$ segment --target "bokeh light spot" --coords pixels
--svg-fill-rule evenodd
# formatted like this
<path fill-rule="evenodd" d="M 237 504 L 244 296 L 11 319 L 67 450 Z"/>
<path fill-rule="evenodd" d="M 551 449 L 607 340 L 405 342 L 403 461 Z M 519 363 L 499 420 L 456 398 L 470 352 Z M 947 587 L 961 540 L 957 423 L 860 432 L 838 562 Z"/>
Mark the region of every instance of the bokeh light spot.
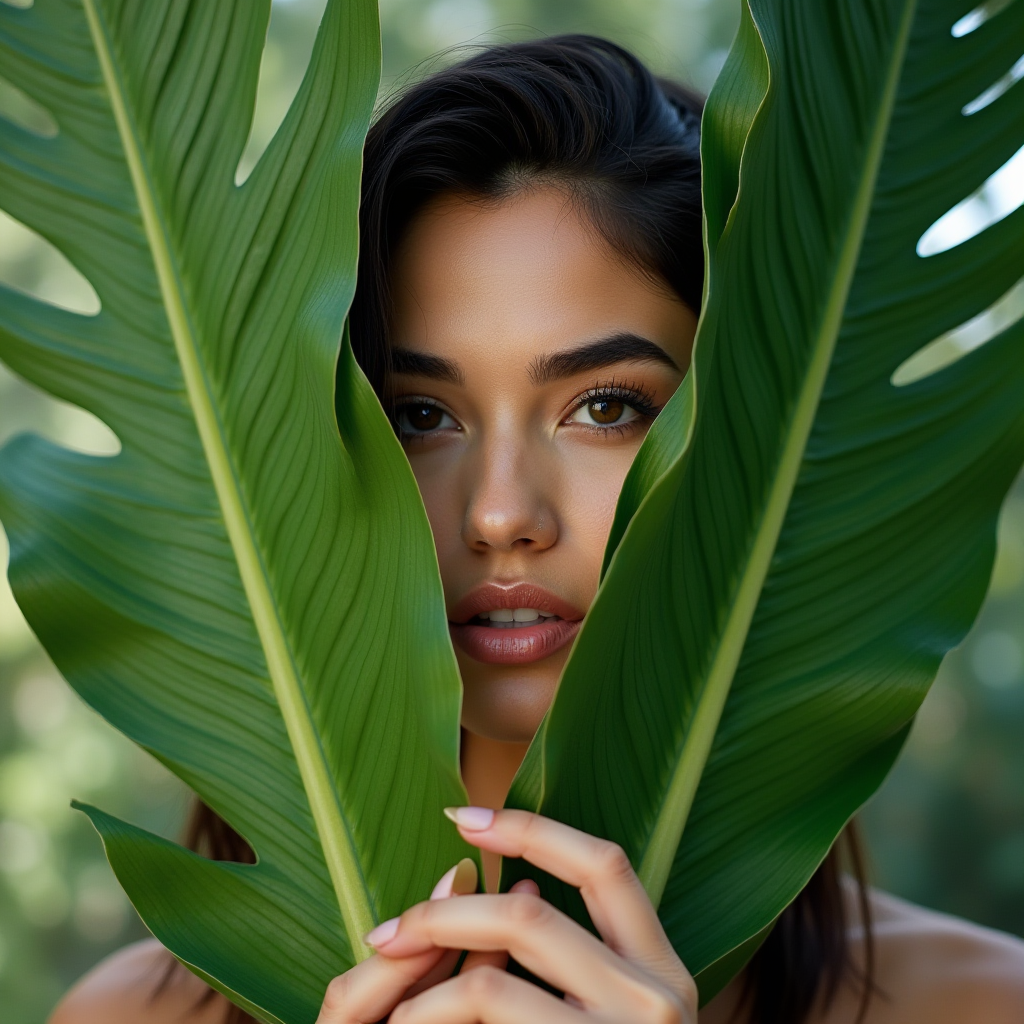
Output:
<path fill-rule="evenodd" d="M 1004 689 L 1014 686 L 1024 680 L 1024 652 L 1018 639 L 1009 633 L 999 630 L 993 630 L 982 635 L 975 641 L 971 654 L 971 666 L 974 673 L 981 682 L 994 689 Z"/>

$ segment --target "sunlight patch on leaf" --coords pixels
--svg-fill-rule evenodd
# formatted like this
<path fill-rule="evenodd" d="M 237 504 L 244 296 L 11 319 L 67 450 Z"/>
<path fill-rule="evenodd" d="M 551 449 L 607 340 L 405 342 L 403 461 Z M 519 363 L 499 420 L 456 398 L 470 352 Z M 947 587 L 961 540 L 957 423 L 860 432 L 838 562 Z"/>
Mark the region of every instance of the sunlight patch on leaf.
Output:
<path fill-rule="evenodd" d="M 988 342 L 1024 318 L 1024 277 L 1017 284 L 986 310 L 926 345 L 901 364 L 892 376 L 891 383 L 899 388 L 930 376 L 951 365 Z"/>
<path fill-rule="evenodd" d="M 45 138 L 54 138 L 58 133 L 58 125 L 50 112 L 7 79 L 0 75 L 0 117 L 32 133 Z"/>
<path fill-rule="evenodd" d="M 1010 6 L 1015 0 L 987 0 L 960 19 L 952 26 L 951 33 L 955 38 L 960 38 L 969 34 L 977 29 Z"/>
<path fill-rule="evenodd" d="M 99 297 L 89 280 L 54 246 L 37 233 L 0 210 L 0 283 L 56 307 L 88 316 L 97 315 L 101 308 Z"/>
<path fill-rule="evenodd" d="M 1008 72 L 977 97 L 962 108 L 962 113 L 966 116 L 970 116 L 984 109 L 1001 97 L 1015 84 L 1024 78 L 1024 54 L 1015 63 Z"/>
<path fill-rule="evenodd" d="M 916 250 L 919 256 L 928 257 L 947 251 L 967 241 L 1011 214 L 1024 204 L 1024 145 L 973 193 L 955 205 L 926 230 L 919 240 Z"/>
<path fill-rule="evenodd" d="M 275 0 L 272 7 L 267 37 L 261 60 L 256 100 L 249 137 L 235 173 L 235 185 L 241 185 L 246 181 L 281 125 L 297 93 L 309 63 L 316 35 L 327 0 Z"/>

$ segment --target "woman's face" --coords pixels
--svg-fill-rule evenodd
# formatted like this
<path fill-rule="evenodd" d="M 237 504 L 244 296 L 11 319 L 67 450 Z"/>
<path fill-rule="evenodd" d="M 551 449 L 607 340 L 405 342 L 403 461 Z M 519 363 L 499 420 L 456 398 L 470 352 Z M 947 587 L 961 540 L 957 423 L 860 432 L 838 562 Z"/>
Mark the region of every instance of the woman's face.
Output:
<path fill-rule="evenodd" d="M 677 388 L 689 363 L 696 316 L 677 298 L 626 263 L 554 187 L 536 187 L 504 201 L 486 203 L 458 197 L 437 199 L 412 223 L 395 263 L 394 375 L 392 385 L 398 428 L 421 491 L 436 543 L 451 631 L 465 689 L 463 724 L 470 731 L 495 740 L 529 741 L 548 707 L 573 640 L 597 590 L 603 553 L 623 479 L 652 421 Z"/>

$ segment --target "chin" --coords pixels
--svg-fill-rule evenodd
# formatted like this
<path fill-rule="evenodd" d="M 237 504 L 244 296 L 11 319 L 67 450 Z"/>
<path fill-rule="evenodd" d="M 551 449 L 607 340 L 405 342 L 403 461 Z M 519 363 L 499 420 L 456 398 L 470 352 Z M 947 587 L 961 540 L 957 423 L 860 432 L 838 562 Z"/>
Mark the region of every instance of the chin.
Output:
<path fill-rule="evenodd" d="M 560 663 L 556 668 L 541 672 L 494 672 L 493 667 L 477 665 L 473 668 L 490 670 L 483 672 L 463 669 L 464 693 L 462 725 L 472 733 L 491 740 L 506 742 L 527 743 L 532 740 L 554 696 L 561 668 Z"/>

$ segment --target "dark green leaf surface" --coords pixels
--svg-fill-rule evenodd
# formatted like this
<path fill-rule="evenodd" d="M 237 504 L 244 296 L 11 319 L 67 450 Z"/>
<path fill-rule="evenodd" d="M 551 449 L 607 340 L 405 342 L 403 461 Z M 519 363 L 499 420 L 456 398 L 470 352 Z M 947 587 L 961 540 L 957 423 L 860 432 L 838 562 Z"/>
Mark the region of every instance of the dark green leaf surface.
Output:
<path fill-rule="evenodd" d="M 688 393 L 676 397 L 693 409 L 655 427 L 626 487 L 601 592 L 581 632 L 554 705 L 509 799 L 622 843 L 659 908 L 669 935 L 708 998 L 742 965 L 743 955 L 722 959 L 767 927 L 804 885 L 849 817 L 876 788 L 893 762 L 944 653 L 966 635 L 989 581 L 998 508 L 1024 457 L 1024 324 L 1018 323 L 958 362 L 905 388 L 890 383 L 896 367 L 937 336 L 977 314 L 1010 288 L 1024 268 L 1024 208 L 949 252 L 922 259 L 914 251 L 923 231 L 1005 162 L 1024 142 L 1024 86 L 1016 86 L 973 117 L 960 111 L 1019 57 L 1024 33 L 1024 4 L 1018 0 L 972 34 L 954 39 L 950 28 L 969 9 L 964 0 L 751 0 L 746 22 L 705 114 L 703 150 L 709 278 Z M 545 893 L 581 918 L 586 917 L 577 895 L 545 877 Z M 506 886 L 527 869 L 514 861 L 506 866 Z"/>
<path fill-rule="evenodd" d="M 116 872 L 147 924 L 177 956 L 267 1021 L 312 1021 L 328 979 L 367 953 L 361 935 L 418 898 L 465 851 L 440 811 L 465 799 L 457 771 L 459 688 L 429 529 L 407 462 L 372 392 L 344 346 L 335 414 L 334 371 L 354 282 L 361 147 L 379 80 L 379 33 L 373 0 L 331 0 L 305 81 L 275 140 L 243 187 L 233 181 L 250 123 L 270 0 L 39 0 L 28 10 L 0 4 L 0 63 L 6 76 L 53 114 L 60 133 L 46 140 L 0 120 L 0 204 L 53 243 L 90 279 L 103 305 L 97 317 L 82 317 L 0 289 L 0 357 L 21 376 L 100 417 L 118 434 L 123 451 L 109 459 L 60 450 L 36 437 L 19 437 L 0 452 L 0 512 L 11 543 L 10 579 L 25 614 L 63 674 L 94 708 L 164 762 L 248 839 L 259 857 L 258 866 L 214 864 L 90 809 Z"/>

